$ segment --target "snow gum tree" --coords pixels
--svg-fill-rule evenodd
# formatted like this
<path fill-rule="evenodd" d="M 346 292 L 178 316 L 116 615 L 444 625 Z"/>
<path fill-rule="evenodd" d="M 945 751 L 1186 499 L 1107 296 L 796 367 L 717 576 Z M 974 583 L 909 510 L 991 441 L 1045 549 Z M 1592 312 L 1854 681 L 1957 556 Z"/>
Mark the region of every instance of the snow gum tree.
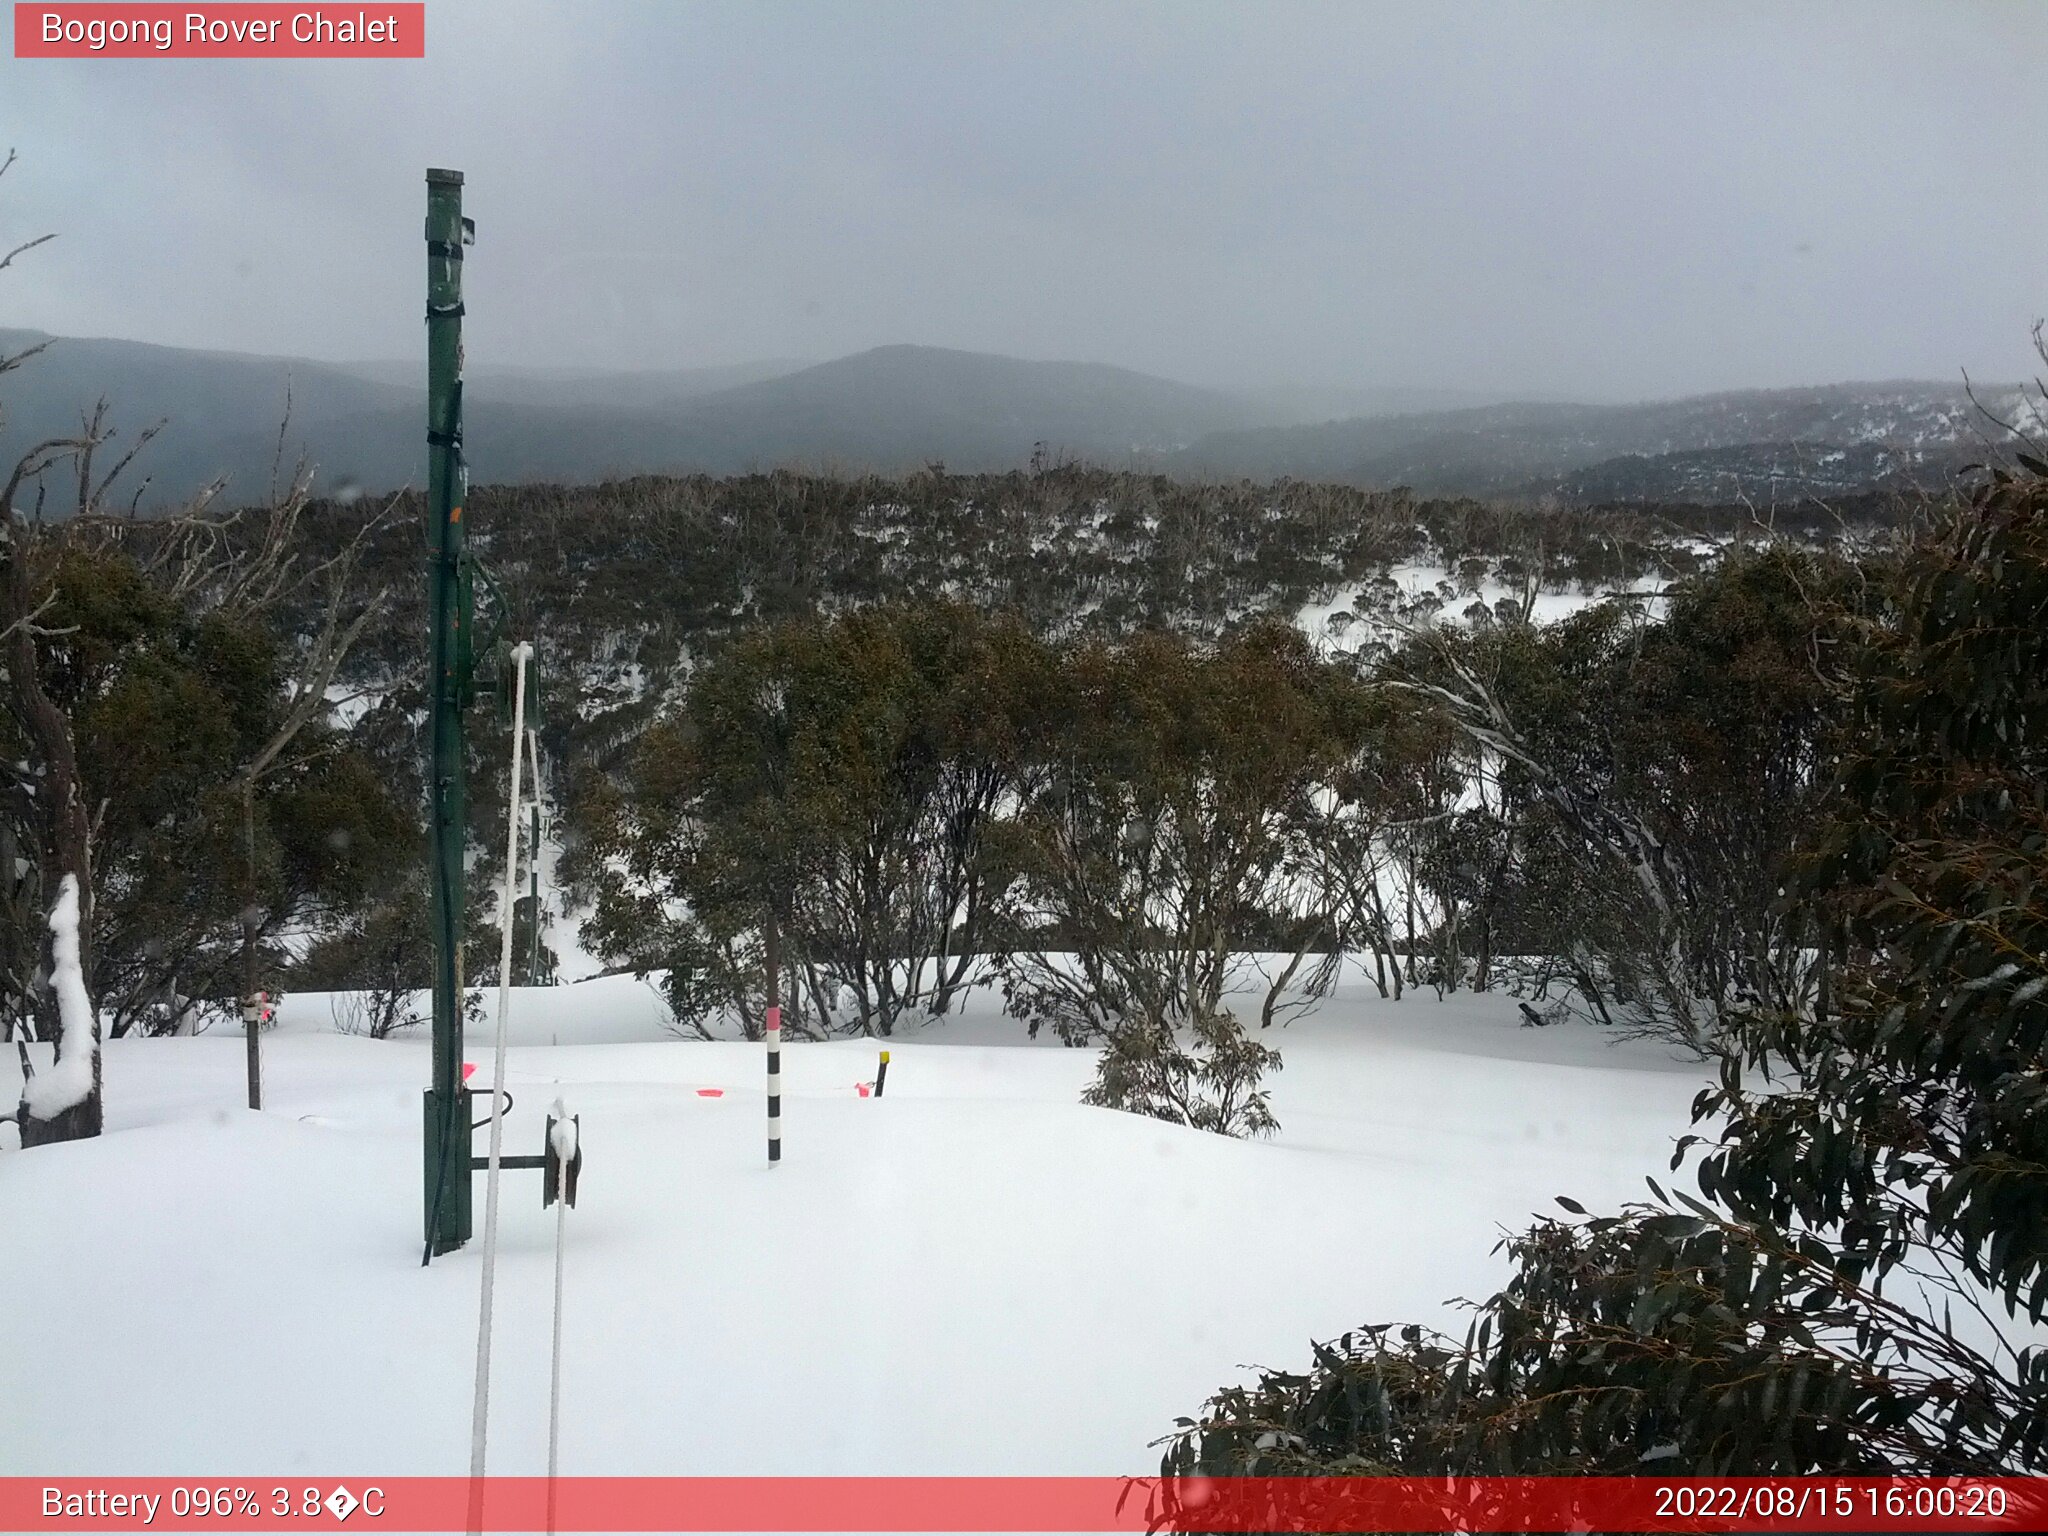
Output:
<path fill-rule="evenodd" d="M 173 515 L 141 520 L 112 504 L 113 488 L 158 429 L 139 431 L 108 467 L 114 433 L 104 401 L 82 419 L 77 434 L 28 446 L 0 485 L 0 958 L 26 1086 L 17 1117 L 24 1146 L 96 1134 L 102 1125 L 99 1033 L 177 1022 L 199 998 L 218 1006 L 275 968 L 262 947 L 292 924 L 348 903 L 384 874 L 407 823 L 375 773 L 328 721 L 327 685 L 378 605 L 349 601 L 356 556 L 377 520 L 328 559 L 306 560 L 298 519 L 306 503 L 304 474 L 245 513 L 211 513 L 216 486 Z M 26 1043 L 32 1035 L 55 1046 L 49 1073 L 39 1080 Z M 283 618 L 309 591 L 320 593 L 303 634 Z M 28 363 L 48 342 L 0 358 L 0 376 Z M 256 1105 L 256 1054 L 251 1040 L 250 1103 Z M 0 256 L 0 269 L 36 243 Z"/>
<path fill-rule="evenodd" d="M 250 924 L 263 971 L 255 985 L 272 985 L 284 933 L 345 911 L 391 877 L 409 849 L 413 820 L 357 741 L 314 713 L 320 678 L 299 668 L 309 650 L 283 642 L 270 624 L 238 602 L 205 605 L 148 566 L 145 551 L 107 540 L 89 523 L 68 525 L 52 580 L 51 633 L 38 648 L 48 694 L 72 724 L 81 773 L 95 807 L 96 920 L 93 970 L 97 1000 L 110 1036 L 186 1026 L 193 1011 L 225 1007 L 244 986 Z M 288 729 L 287 749 L 270 750 Z"/>
<path fill-rule="evenodd" d="M 1317 796 L 1347 754 L 1334 705 L 1344 680 L 1318 665 L 1297 631 L 1263 626 L 1209 648 L 1157 633 L 1075 650 L 1063 670 L 1060 713 L 1042 742 L 1044 780 L 1020 811 L 1019 943 L 1003 962 L 1006 1002 L 1034 1031 L 1048 1027 L 1069 1043 L 1105 1043 L 1102 1065 L 1087 1101 L 1232 1134 L 1268 1132 L 1275 1127 L 1258 1079 L 1280 1065 L 1278 1053 L 1245 1034 L 1224 998 L 1249 972 L 1248 942 L 1281 924 L 1303 941 L 1330 928 L 1327 907 L 1304 914 L 1293 907 L 1303 842 L 1322 831 Z M 1263 1020 L 1270 1022 L 1281 981 L 1271 984 Z"/>
<path fill-rule="evenodd" d="M 2048 464 L 2029 458 L 1989 479 L 1856 603 L 1846 626 L 1851 713 L 1822 824 L 1801 849 L 1778 910 L 1802 934 L 1824 934 L 1832 1006 L 1820 1011 L 1766 996 L 1728 1010 L 1721 1082 L 1701 1095 L 1672 1167 L 1694 1158 L 1699 1196 L 1677 1191 L 1612 1215 L 1545 1221 L 1505 1245 L 1515 1269 L 1508 1286 L 1479 1306 L 1463 1340 L 1376 1325 L 1317 1348 L 1311 1367 L 1224 1391 L 1179 1428 L 1164 1459 L 1168 1473 L 2016 1474 L 2048 1471 L 2048 1363 L 2038 1332 L 2048 1313 L 2048 954 L 2048 600 Z"/>
<path fill-rule="evenodd" d="M 78 462 L 79 510 L 86 510 L 92 494 L 91 451 L 99 439 L 97 416 L 78 438 L 45 440 L 20 453 L 0 490 L 0 686 L 7 715 L 32 756 L 15 760 L 9 787 L 16 833 L 6 839 L 12 868 L 0 868 L 0 880 L 14 913 L 48 900 L 52 910 L 51 937 L 65 939 L 71 958 L 64 970 L 71 1007 L 44 1009 L 47 1032 L 72 1067 L 67 1095 L 41 1096 L 34 1106 L 25 1095 L 17 1117 L 23 1146 L 97 1135 L 103 1125 L 98 1027 L 91 1003 L 93 911 L 92 828 L 70 723 L 44 689 L 37 649 L 50 605 L 50 555 L 39 533 L 40 518 L 17 508 L 26 488 L 40 489 L 43 472 L 67 459 Z M 41 963 L 33 944 L 9 943 L 7 983 L 16 998 L 34 998 L 57 967 Z M 0 356 L 0 376 L 20 368 L 48 343 Z M 42 236 L 0 255 L 0 270 L 51 236 Z M 0 178 L 16 161 L 12 150 L 0 164 Z M 11 1026 L 21 1030 L 29 1020 L 18 1013 Z"/>
<path fill-rule="evenodd" d="M 1032 691 L 1046 675 L 1043 648 L 1019 626 L 951 603 L 857 610 L 830 620 L 799 620 L 741 636 L 692 675 L 680 707 L 646 733 L 622 786 L 602 785 L 584 808 L 601 877 L 597 915 L 585 932 L 603 951 L 647 969 L 668 968 L 670 1001 L 679 1019 L 701 1021 L 733 1011 L 756 1030 L 771 940 L 799 1011 L 791 1027 L 887 1034 L 910 1008 L 945 1012 L 987 945 L 1006 883 L 1004 814 L 1019 792 Z"/>
<path fill-rule="evenodd" d="M 1447 914 L 1470 917 L 1480 953 L 1544 953 L 1562 961 L 1583 1007 L 1628 1032 L 1657 1035 L 1707 1053 L 1725 1009 L 1743 1004 L 1802 1009 L 1815 1002 L 1817 930 L 1778 901 L 1786 857 L 1804 846 L 1820 823 L 1846 712 L 1843 656 L 1866 586 L 1858 571 L 1834 556 L 1772 546 L 1675 585 L 1660 619 L 1611 602 L 1542 628 L 1520 623 L 1428 632 L 1392 664 L 1394 684 L 1440 709 L 1470 744 L 1472 780 L 1490 787 L 1430 834 L 1442 847 L 1436 879 Z"/>
<path fill-rule="evenodd" d="M 39 549 L 26 521 L 10 516 L 0 527 L 0 633 L 5 643 L 4 692 L 12 733 L 31 752 L 14 765 L 13 822 L 29 834 L 7 839 L 15 848 L 32 847 L 33 858 L 16 853 L 12 869 L 0 870 L 17 912 L 38 892 L 51 898 L 50 958 L 43 964 L 37 941 L 9 937 L 9 986 L 37 1012 L 64 1068 L 65 1094 L 24 1094 L 17 1117 L 23 1147 L 99 1134 L 102 1124 L 99 1024 L 91 999 L 93 832 L 71 722 L 45 690 L 38 653 L 41 619 L 50 608 Z M 0 508 L 11 507 L 23 473 L 19 465 L 0 499 Z M 61 993 L 44 992 L 50 981 L 59 982 Z M 29 1018 L 17 1017 L 15 1028 L 27 1026 Z"/>

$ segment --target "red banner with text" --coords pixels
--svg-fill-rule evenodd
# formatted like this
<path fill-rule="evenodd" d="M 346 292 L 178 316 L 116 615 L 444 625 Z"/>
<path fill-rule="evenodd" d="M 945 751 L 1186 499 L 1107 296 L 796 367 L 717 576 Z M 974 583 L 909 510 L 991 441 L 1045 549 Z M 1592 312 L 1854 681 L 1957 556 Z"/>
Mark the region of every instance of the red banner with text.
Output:
<path fill-rule="evenodd" d="M 0 1529 L 16 1532 L 148 1530 L 242 1532 L 322 1530 L 440 1532 L 1125 1532 L 1164 1531 L 1475 1532 L 2015 1532 L 2048 1530 L 2048 1478 L 1229 1478 L 1221 1479 L 962 1477 L 496 1477 L 298 1478 L 0 1478 Z"/>
<path fill-rule="evenodd" d="M 16 58 L 423 58 L 425 48 L 425 3 L 299 5 L 268 3 L 22 3 L 14 5 L 14 50 Z"/>

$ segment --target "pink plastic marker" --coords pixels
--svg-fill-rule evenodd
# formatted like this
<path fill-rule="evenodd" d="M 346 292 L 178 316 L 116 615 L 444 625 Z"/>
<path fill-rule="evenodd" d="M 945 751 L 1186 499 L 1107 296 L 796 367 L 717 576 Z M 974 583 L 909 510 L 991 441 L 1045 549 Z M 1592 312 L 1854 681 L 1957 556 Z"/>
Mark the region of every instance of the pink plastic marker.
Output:
<path fill-rule="evenodd" d="M 696 1090 L 697 1096 L 710 1098 L 721 1097 L 725 1091 L 721 1088 L 700 1088 Z"/>
<path fill-rule="evenodd" d="M 473 1076 L 476 1070 L 476 1063 L 465 1061 L 462 1066 L 462 1079 L 466 1082 Z"/>

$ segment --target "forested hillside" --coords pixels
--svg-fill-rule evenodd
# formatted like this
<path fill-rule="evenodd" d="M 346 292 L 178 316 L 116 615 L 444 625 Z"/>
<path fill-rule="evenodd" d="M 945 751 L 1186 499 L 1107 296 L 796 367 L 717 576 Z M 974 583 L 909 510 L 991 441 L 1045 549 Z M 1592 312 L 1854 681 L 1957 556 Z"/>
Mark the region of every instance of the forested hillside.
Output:
<path fill-rule="evenodd" d="M 593 836 L 617 836 L 619 801 L 650 732 L 690 706 L 692 678 L 771 631 L 827 648 L 885 642 L 844 625 L 872 608 L 886 636 L 915 609 L 954 614 L 969 652 L 985 642 L 977 614 L 1028 639 L 1049 687 L 1100 647 L 1161 644 L 1160 667 L 1205 666 L 1202 647 L 1248 635 L 1297 634 L 1303 665 L 1361 693 L 1357 708 L 1423 719 L 1448 706 L 1424 692 L 1388 692 L 1441 644 L 1566 643 L 1532 619 L 1589 609 L 1572 633 L 1631 667 L 1668 610 L 1657 596 L 1721 568 L 1728 549 L 1746 547 L 1742 571 L 1774 549 L 1837 562 L 1884 549 L 1912 508 L 1872 501 L 1762 528 L 1749 510 L 1544 511 L 1298 483 L 1218 485 L 1065 466 L 1012 475 L 848 479 L 788 474 L 729 479 L 640 479 L 590 487 L 478 487 L 469 504 L 483 630 L 537 644 L 536 722 L 558 862 L 547 918 L 552 944 L 569 945 L 608 885 Z M 348 755 L 315 754 L 323 773 L 360 760 L 384 779 L 377 805 L 416 805 L 425 617 L 418 498 L 288 501 L 279 508 L 158 523 L 94 521 L 49 536 L 62 597 L 82 636 L 104 621 L 112 673 L 199 664 L 219 586 L 250 564 L 276 572 L 260 607 L 241 615 L 287 647 L 315 647 L 338 599 L 350 613 L 369 613 L 323 684 L 338 713 L 313 724 Z M 1419 978 L 1422 947 L 1460 956 L 1437 973 L 1454 986 L 1490 978 L 1494 910 L 1539 850 L 1498 799 L 1498 762 L 1437 743 L 1382 790 L 1439 804 L 1447 836 L 1507 839 L 1483 858 L 1507 860 L 1475 888 L 1412 837 L 1401 848 L 1400 894 L 1364 928 L 1297 923 L 1278 887 L 1225 921 L 1233 945 L 1295 932 L 1310 951 L 1369 940 Z M 158 822 L 135 854 L 151 874 L 123 890 L 196 923 L 187 950 L 135 966 L 115 1028 L 205 1001 L 198 976 L 223 976 L 243 937 L 224 917 L 208 940 L 202 916 L 240 898 L 175 894 L 208 868 L 172 851 L 206 835 L 204 782 L 234 783 L 230 763 L 194 759 L 195 781 L 171 793 L 190 834 Z M 371 931 L 401 936 L 422 897 L 410 882 L 366 907 L 335 906 L 310 867 L 262 926 L 274 960 L 331 986 L 361 981 Z M 92 761 L 139 761 L 152 714 L 95 716 L 86 738 Z M 1583 677 L 1586 741 L 1560 741 L 1576 756 L 1623 725 L 1614 701 L 1636 685 Z M 649 933 L 627 932 L 617 905 L 590 946 L 624 963 L 662 965 Z M 164 595 L 159 640 L 96 594 L 108 581 Z M 478 828 L 501 793 L 493 732 L 478 729 L 474 793 Z M 1253 693 L 1217 718 L 1218 742 L 1254 727 L 1266 708 Z M 390 847 L 388 830 L 350 854 L 405 865 L 417 831 Z M 993 730 L 1007 695 L 992 689 L 970 712 Z M 1046 719 L 1011 734 L 1068 741 L 1073 731 Z M 1364 772 L 1353 739 L 1321 771 Z M 1389 858 L 1383 849 L 1348 874 L 1352 902 L 1365 899 L 1362 872 Z M 851 684 L 821 696 L 840 710 L 862 695 Z M 1020 786 L 1001 776 L 986 788 L 1007 806 Z M 501 855 L 478 834 L 480 878 Z M 1541 707 L 1545 722 L 1577 718 L 1558 700 Z M 53 665 L 83 640 L 51 637 Z M 821 1009 L 835 1008 L 839 981 L 821 981 Z M 389 965 L 419 965 L 418 939 Z M 1484 651 L 1490 670 L 1521 651 Z M 929 675 L 941 698 L 958 684 Z"/>
<path fill-rule="evenodd" d="M 2013 385 L 1982 388 L 1904 381 L 1804 389 L 1739 392 L 1636 405 L 1516 404 L 1216 434 L 1191 447 L 1176 461 L 1187 470 L 1252 476 L 1291 475 L 1363 485 L 1406 485 L 1423 492 L 1601 501 L 1717 503 L 1743 499 L 1778 505 L 1885 485 L 1941 485 L 2005 434 L 2006 426 L 2035 420 L 2023 391 Z"/>
<path fill-rule="evenodd" d="M 1268 617 L 1317 624 L 1335 612 L 1348 620 L 1317 636 L 1347 649 L 1386 650 L 1399 624 L 1463 615 L 1475 602 L 1508 615 L 1658 586 L 1703 568 L 1736 536 L 1815 544 L 1878 539 L 1910 513 L 1910 504 L 1872 500 L 1802 510 L 1763 530 L 1747 509 L 1535 510 L 1314 484 L 1199 483 L 1069 466 L 1029 474 L 848 479 L 791 473 L 720 480 L 645 478 L 590 487 L 478 487 L 470 501 L 473 537 L 511 627 L 539 647 L 544 739 L 566 763 L 601 768 L 676 691 L 691 664 L 749 627 L 874 604 L 947 599 L 1015 616 L 1033 633 L 1056 639 L 1158 630 L 1211 638 Z M 310 559 L 331 557 L 367 528 L 362 581 L 387 594 L 387 615 L 347 662 L 350 681 L 377 690 L 415 676 L 425 617 L 416 556 L 424 509 L 416 496 L 310 505 L 302 522 Z"/>

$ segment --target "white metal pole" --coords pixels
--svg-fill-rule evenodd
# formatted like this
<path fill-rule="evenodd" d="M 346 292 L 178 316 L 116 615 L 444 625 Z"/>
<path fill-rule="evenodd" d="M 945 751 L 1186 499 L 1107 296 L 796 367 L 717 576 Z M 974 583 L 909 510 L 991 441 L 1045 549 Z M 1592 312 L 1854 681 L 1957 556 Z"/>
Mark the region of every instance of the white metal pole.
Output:
<path fill-rule="evenodd" d="M 558 1468 L 562 1347 L 562 1312 L 564 1279 L 567 1199 L 557 1199 L 556 1266 L 555 1267 L 549 1448 L 549 1476 L 551 1480 L 557 1476 Z"/>
<path fill-rule="evenodd" d="M 517 890 L 519 821 L 524 735 L 523 709 L 526 667 L 533 654 L 532 644 L 522 641 L 512 652 L 516 667 L 515 697 L 505 879 L 501 919 L 501 957 L 487 1178 L 487 1195 L 471 1447 L 472 1511 L 475 1515 L 485 1469 L 492 1322 L 502 1147 L 502 1118 L 507 1057 L 507 1019 L 509 1010 L 513 913 Z"/>
<path fill-rule="evenodd" d="M 548 1495 L 547 1528 L 550 1536 L 554 1534 L 558 1467 L 562 1357 L 562 1326 L 565 1260 L 568 1165 L 574 1155 L 574 1122 L 570 1121 L 559 1095 L 553 1109 L 556 1125 L 556 1152 L 559 1157 L 567 1146 L 570 1155 L 562 1157 L 564 1187 L 558 1191 L 555 1264 L 548 1463 Z M 567 1136 L 563 1137 L 561 1129 L 565 1125 L 571 1128 Z"/>

